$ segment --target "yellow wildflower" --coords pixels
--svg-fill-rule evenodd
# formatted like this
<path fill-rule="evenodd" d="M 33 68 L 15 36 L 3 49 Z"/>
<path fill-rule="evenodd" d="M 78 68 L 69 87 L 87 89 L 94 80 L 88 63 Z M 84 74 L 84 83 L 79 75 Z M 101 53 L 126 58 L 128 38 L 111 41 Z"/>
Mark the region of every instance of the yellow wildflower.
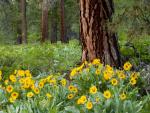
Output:
<path fill-rule="evenodd" d="M 17 76 L 24 76 L 25 75 L 25 71 L 23 70 L 18 70 L 17 72 Z"/>
<path fill-rule="evenodd" d="M 97 93 L 97 89 L 96 86 L 92 86 L 89 90 L 90 94 L 94 94 Z"/>
<path fill-rule="evenodd" d="M 25 83 L 25 79 L 24 78 L 20 78 L 19 81 L 20 85 L 21 84 Z"/>
<path fill-rule="evenodd" d="M 38 84 L 39 88 L 43 88 L 44 86 L 44 84 L 45 83 L 41 82 Z"/>
<path fill-rule="evenodd" d="M 25 83 L 24 86 L 25 90 L 26 89 L 30 88 L 30 83 Z"/>
<path fill-rule="evenodd" d="M 134 72 L 131 74 L 131 78 L 137 79 L 138 77 L 138 73 Z"/>
<path fill-rule="evenodd" d="M 74 91 L 74 88 L 76 88 L 72 85 L 71 85 L 68 87 L 69 91 Z"/>
<path fill-rule="evenodd" d="M 82 95 L 80 99 L 82 100 L 83 104 L 87 101 L 86 95 L 85 97 L 83 94 L 83 97 Z"/>
<path fill-rule="evenodd" d="M 76 75 L 77 73 L 77 69 L 76 68 L 72 69 L 72 70 L 70 74 L 70 77 L 72 77 Z"/>
<path fill-rule="evenodd" d="M 12 82 L 16 82 L 16 78 L 15 75 L 10 75 L 9 78 Z"/>
<path fill-rule="evenodd" d="M 15 92 L 14 91 L 11 95 L 11 96 L 13 99 L 17 99 L 19 95 L 19 93 Z"/>
<path fill-rule="evenodd" d="M 100 65 L 101 63 L 100 64 L 100 59 L 94 59 L 92 62 L 93 65 Z"/>
<path fill-rule="evenodd" d="M 113 69 L 110 65 L 106 65 L 106 69 L 108 72 L 113 74 Z"/>
<path fill-rule="evenodd" d="M 77 87 L 74 87 L 72 91 L 75 93 L 79 92 L 78 91 Z"/>
<path fill-rule="evenodd" d="M 56 79 L 54 78 L 48 82 L 52 85 L 56 85 Z"/>
<path fill-rule="evenodd" d="M 33 90 L 35 94 L 39 94 L 40 92 L 41 91 L 37 88 L 34 88 Z"/>
<path fill-rule="evenodd" d="M 6 87 L 6 91 L 9 93 L 10 93 L 14 90 L 13 89 L 12 85 L 10 85 Z"/>
<path fill-rule="evenodd" d="M 100 75 L 101 72 L 100 69 L 96 69 L 95 73 L 96 75 Z"/>
<path fill-rule="evenodd" d="M 53 96 L 49 93 L 46 94 L 47 98 L 51 98 Z"/>
<path fill-rule="evenodd" d="M 86 108 L 90 110 L 91 108 L 92 110 L 93 106 L 92 102 L 88 101 L 86 104 Z"/>
<path fill-rule="evenodd" d="M 75 69 L 78 71 L 82 71 L 83 67 L 84 67 L 84 63 Z"/>
<path fill-rule="evenodd" d="M 11 97 L 10 96 L 9 101 L 10 103 L 14 103 L 16 99 L 14 99 Z"/>
<path fill-rule="evenodd" d="M 123 67 L 125 71 L 126 70 L 127 71 L 131 69 L 132 68 L 132 64 L 130 62 L 126 62 Z"/>
<path fill-rule="evenodd" d="M 126 77 L 126 76 L 123 72 L 121 73 L 117 76 L 121 79 L 125 79 Z"/>
<path fill-rule="evenodd" d="M 130 80 L 130 84 L 133 85 L 137 84 L 136 83 L 136 79 L 132 78 Z"/>
<path fill-rule="evenodd" d="M 124 93 L 120 94 L 120 98 L 121 100 L 125 100 L 126 99 L 126 95 L 127 94 Z"/>
<path fill-rule="evenodd" d="M 105 95 L 103 96 L 107 99 L 111 98 L 111 92 L 108 90 L 106 90 L 103 95 Z"/>
<path fill-rule="evenodd" d="M 63 79 L 60 81 L 62 86 L 66 86 L 67 82 L 67 80 L 65 79 Z"/>
<path fill-rule="evenodd" d="M 32 77 L 31 72 L 30 74 L 30 70 L 25 70 L 25 72 L 24 72 L 27 77 Z"/>
<path fill-rule="evenodd" d="M 116 80 L 115 78 L 111 80 L 112 85 L 116 86 L 118 83 L 117 78 Z"/>
<path fill-rule="evenodd" d="M 28 98 L 30 98 L 34 96 L 34 93 L 32 92 L 28 92 L 27 95 Z"/>
<path fill-rule="evenodd" d="M 107 80 L 111 79 L 112 75 L 112 74 L 105 70 L 103 73 L 104 73 L 104 79 Z"/>
<path fill-rule="evenodd" d="M 87 100 L 86 96 L 82 95 L 84 96 L 82 96 L 77 100 L 77 104 L 84 104 Z"/>
<path fill-rule="evenodd" d="M 53 75 L 49 75 L 46 79 L 47 83 L 48 82 L 52 79 Z"/>
<path fill-rule="evenodd" d="M 74 94 L 69 94 L 67 97 L 69 100 L 73 98 L 74 96 Z"/>

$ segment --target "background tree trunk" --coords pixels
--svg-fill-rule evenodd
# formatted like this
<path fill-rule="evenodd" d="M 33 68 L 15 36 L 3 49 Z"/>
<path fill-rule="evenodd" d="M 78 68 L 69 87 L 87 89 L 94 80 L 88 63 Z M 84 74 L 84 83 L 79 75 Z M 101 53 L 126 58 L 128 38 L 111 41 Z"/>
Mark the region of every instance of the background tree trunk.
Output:
<path fill-rule="evenodd" d="M 57 9 L 57 7 L 55 7 L 52 9 L 51 18 L 51 38 L 50 36 L 51 40 L 51 43 L 56 43 L 57 41 L 57 29 L 58 31 L 57 26 L 57 19 L 56 15 L 57 11 L 56 13 Z"/>
<path fill-rule="evenodd" d="M 48 39 L 48 0 L 43 0 L 42 5 L 42 13 L 41 26 L 41 33 L 42 31 L 41 35 L 42 34 L 41 38 L 41 42 L 45 42 L 46 39 Z"/>
<path fill-rule="evenodd" d="M 109 64 L 113 66 L 120 66 L 120 58 L 117 41 L 116 36 L 114 33 L 109 32 L 107 26 L 106 27 L 106 22 L 110 19 L 113 12 L 114 11 L 113 4 L 112 0 L 80 0 L 80 27 L 81 25 L 80 31 L 80 35 L 82 46 L 83 51 L 82 56 L 82 61 L 89 60 L 87 61 L 91 61 L 96 58 L 100 58 L 103 63 L 105 64 Z"/>
<path fill-rule="evenodd" d="M 17 1 L 18 8 L 18 12 L 19 14 L 17 20 L 17 44 L 22 44 L 22 31 L 21 26 L 22 26 L 21 13 L 21 2 L 19 1 Z"/>
<path fill-rule="evenodd" d="M 26 0 L 21 0 L 20 4 L 21 2 L 21 12 L 22 26 L 22 43 L 27 43 L 27 26 L 26 13 Z"/>
<path fill-rule="evenodd" d="M 65 23 L 65 19 L 64 6 L 64 0 L 61 0 L 60 7 L 61 7 L 60 10 L 61 24 L 61 42 L 66 43 L 68 42 L 66 35 L 66 30 Z"/>
<path fill-rule="evenodd" d="M 22 39 L 21 26 L 21 20 L 18 20 L 17 23 L 17 44 L 22 44 Z"/>

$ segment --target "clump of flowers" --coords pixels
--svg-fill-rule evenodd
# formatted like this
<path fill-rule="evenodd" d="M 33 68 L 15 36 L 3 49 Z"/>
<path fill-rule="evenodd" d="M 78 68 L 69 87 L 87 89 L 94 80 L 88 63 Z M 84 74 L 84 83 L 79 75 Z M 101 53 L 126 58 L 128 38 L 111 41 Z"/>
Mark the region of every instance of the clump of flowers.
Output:
<path fill-rule="evenodd" d="M 102 107 L 98 110 L 100 111 L 108 109 L 111 111 L 111 109 L 107 108 L 106 108 L 105 104 L 109 103 L 113 103 L 114 105 L 110 105 L 116 107 L 115 104 L 118 104 L 115 102 L 119 101 L 119 106 L 124 106 L 124 105 L 126 101 L 130 101 L 134 98 L 137 98 L 138 88 L 137 84 L 141 77 L 140 76 L 138 72 L 133 72 L 131 71 L 132 65 L 130 62 L 126 62 L 123 66 L 123 68 L 119 70 L 114 68 L 109 65 L 103 65 L 100 61 L 99 59 L 95 59 L 91 64 L 86 61 L 80 66 L 73 69 L 72 70 L 70 74 L 71 82 L 71 84 L 73 84 L 77 87 L 79 91 L 79 95 L 69 95 L 76 103 L 81 109 L 86 111 L 86 109 L 91 110 L 98 109 L 97 105 Z M 72 91 L 74 88 L 74 86 L 69 86 L 69 91 Z M 123 108 L 121 107 L 117 107 L 119 108 L 114 108 L 116 109 Z"/>
<path fill-rule="evenodd" d="M 43 95 L 44 87 L 55 87 L 57 83 L 56 77 L 55 77 L 52 75 L 50 75 L 40 79 L 34 78 L 29 70 L 15 70 L 7 79 L 3 80 L 2 73 L 2 71 L 0 71 L 0 75 L 2 86 L 1 86 L 3 91 L 6 95 L 8 102 L 13 103 L 19 99 L 27 99 L 32 98 L 34 97 L 42 94 Z M 62 86 L 65 86 L 67 83 L 68 82 L 64 79 L 63 78 L 60 82 Z M 45 92 L 48 94 L 44 97 L 51 98 L 52 96 L 49 92 Z"/>
<path fill-rule="evenodd" d="M 14 103 L 18 100 L 31 100 L 35 98 L 35 100 L 43 98 L 44 102 L 46 99 L 50 103 L 58 103 L 62 104 L 63 108 L 69 106 L 73 106 L 73 108 L 77 109 L 82 112 L 92 112 L 97 111 L 101 112 L 105 111 L 109 112 L 118 111 L 118 113 L 122 113 L 122 111 L 129 112 L 129 107 L 127 103 L 133 103 L 137 102 L 137 97 L 139 89 L 138 84 L 142 78 L 138 72 L 131 72 L 132 65 L 130 62 L 126 62 L 120 70 L 110 66 L 111 65 L 103 65 L 99 59 L 95 59 L 89 63 L 86 61 L 79 66 L 72 69 L 69 76 L 71 80 L 68 80 L 62 76 L 50 75 L 39 78 L 33 77 L 29 70 L 15 70 L 8 78 L 4 80 L 2 75 L 2 71 L 0 71 L 0 80 L 2 85 L 0 87 L 3 91 L 7 99 L 7 102 Z"/>

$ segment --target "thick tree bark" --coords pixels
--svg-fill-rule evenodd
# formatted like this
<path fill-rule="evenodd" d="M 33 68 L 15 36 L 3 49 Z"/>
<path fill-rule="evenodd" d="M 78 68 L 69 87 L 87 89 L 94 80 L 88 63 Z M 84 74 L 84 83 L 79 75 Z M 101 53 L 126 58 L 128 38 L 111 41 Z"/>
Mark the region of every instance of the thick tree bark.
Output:
<path fill-rule="evenodd" d="M 51 40 L 51 43 L 56 43 L 57 41 L 57 21 L 55 13 L 56 13 L 56 8 L 53 8 L 51 15 L 51 38 L 50 36 Z"/>
<path fill-rule="evenodd" d="M 64 0 L 61 0 L 60 7 L 61 7 L 60 11 L 61 23 L 61 42 L 63 43 L 67 43 L 68 41 L 66 35 L 66 31 L 65 22 L 65 18 L 64 5 Z"/>
<path fill-rule="evenodd" d="M 107 27 L 106 24 L 108 22 L 112 15 L 114 10 L 113 8 L 113 4 L 112 0 L 80 0 L 80 35 L 82 46 L 83 51 L 82 56 L 82 61 L 89 60 L 87 61 L 91 61 L 96 58 L 100 58 L 101 60 L 104 64 L 108 64 L 114 66 L 120 66 L 120 58 L 117 41 L 116 36 L 114 33 L 109 32 Z"/>
<path fill-rule="evenodd" d="M 20 4 L 21 2 L 21 13 L 22 27 L 22 43 L 27 43 L 27 26 L 26 13 L 26 0 L 21 0 Z"/>
<path fill-rule="evenodd" d="M 48 0 L 43 0 L 42 5 L 42 12 L 41 25 L 41 34 L 42 34 L 41 38 L 41 42 L 45 42 L 48 38 Z"/>

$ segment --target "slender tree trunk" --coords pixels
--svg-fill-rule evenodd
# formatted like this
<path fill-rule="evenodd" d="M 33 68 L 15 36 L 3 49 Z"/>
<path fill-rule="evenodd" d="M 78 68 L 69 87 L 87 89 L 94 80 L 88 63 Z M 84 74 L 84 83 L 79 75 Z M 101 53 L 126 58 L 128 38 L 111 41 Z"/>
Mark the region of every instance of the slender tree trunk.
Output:
<path fill-rule="evenodd" d="M 48 38 L 48 0 L 43 0 L 42 5 L 42 12 L 41 25 L 41 33 L 42 31 L 41 35 L 42 34 L 41 38 L 41 42 L 45 42 Z"/>
<path fill-rule="evenodd" d="M 112 16 L 114 9 L 112 0 L 80 0 L 80 35 L 82 46 L 82 51 L 83 49 L 82 56 L 82 61 L 89 60 L 87 61 L 91 61 L 96 58 L 100 58 L 103 63 L 105 64 L 109 64 L 113 66 L 120 66 L 120 58 L 116 36 L 115 34 L 110 32 L 107 27 L 106 24 Z"/>
<path fill-rule="evenodd" d="M 56 13 L 56 8 L 53 8 L 51 15 L 51 43 L 56 43 L 57 41 L 57 21 L 55 13 Z"/>
<path fill-rule="evenodd" d="M 22 31 L 21 27 L 22 23 L 21 16 L 21 4 L 18 0 L 18 10 L 19 14 L 17 20 L 17 44 L 22 44 Z"/>
<path fill-rule="evenodd" d="M 65 18 L 64 5 L 64 0 L 61 0 L 60 6 L 61 6 L 60 14 L 61 20 L 61 42 L 63 43 L 67 43 L 68 41 L 66 35 L 66 31 L 65 22 Z"/>
<path fill-rule="evenodd" d="M 21 20 L 18 20 L 17 23 L 17 44 L 22 44 L 22 39 L 21 26 Z"/>
<path fill-rule="evenodd" d="M 22 44 L 22 25 L 21 12 L 22 14 L 21 9 L 21 1 L 19 0 L 17 0 L 18 10 L 17 24 L 17 44 Z"/>
<path fill-rule="evenodd" d="M 27 43 L 27 26 L 26 13 L 26 0 L 21 0 L 20 4 L 21 2 L 21 12 L 22 26 L 22 43 Z"/>

